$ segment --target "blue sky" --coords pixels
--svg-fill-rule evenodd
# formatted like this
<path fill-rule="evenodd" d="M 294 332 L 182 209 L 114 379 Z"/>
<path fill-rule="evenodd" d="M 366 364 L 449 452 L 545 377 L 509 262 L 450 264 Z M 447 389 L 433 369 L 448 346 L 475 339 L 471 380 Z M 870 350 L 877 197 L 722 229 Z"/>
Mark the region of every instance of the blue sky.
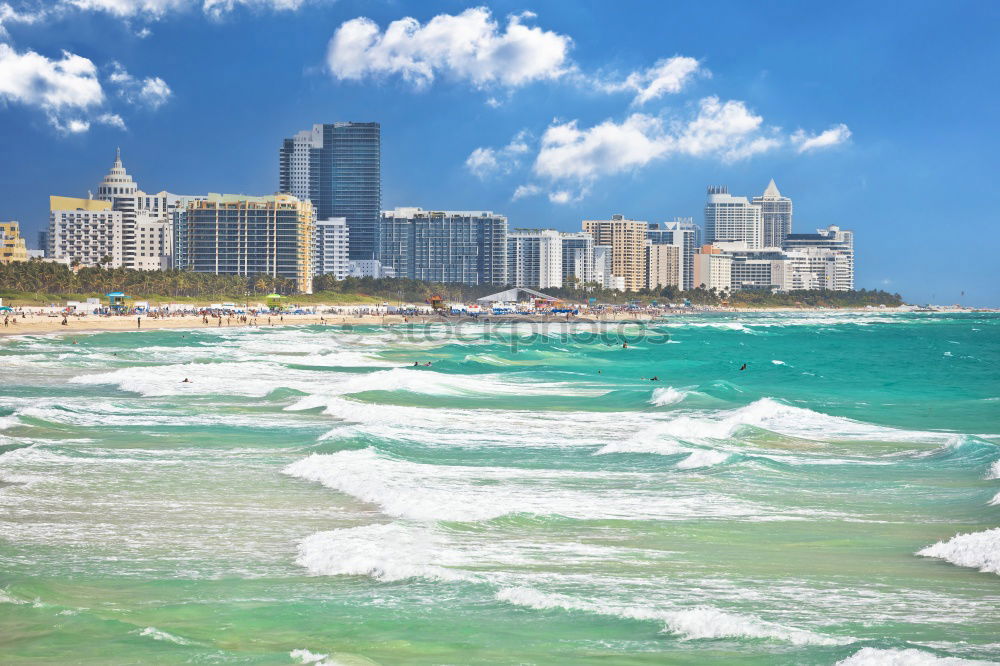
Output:
<path fill-rule="evenodd" d="M 497 2 L 481 5 L 452 2 L 369 2 L 305 0 L 0 0 L 0 219 L 19 219 L 33 240 L 47 219 L 48 194 L 83 195 L 98 184 L 120 144 L 127 167 L 146 191 L 271 193 L 277 187 L 277 152 L 281 139 L 316 122 L 379 121 L 383 132 L 383 206 L 491 210 L 508 214 L 511 226 L 580 229 L 580 221 L 617 213 L 654 222 L 687 215 L 701 221 L 706 185 L 727 184 L 733 194 L 759 195 L 771 177 L 794 202 L 796 232 L 836 223 L 857 232 L 857 286 L 898 291 L 912 301 L 1000 305 L 1000 269 L 995 179 L 1000 149 L 997 128 L 1000 4 L 994 2 L 822 3 L 764 2 Z"/>

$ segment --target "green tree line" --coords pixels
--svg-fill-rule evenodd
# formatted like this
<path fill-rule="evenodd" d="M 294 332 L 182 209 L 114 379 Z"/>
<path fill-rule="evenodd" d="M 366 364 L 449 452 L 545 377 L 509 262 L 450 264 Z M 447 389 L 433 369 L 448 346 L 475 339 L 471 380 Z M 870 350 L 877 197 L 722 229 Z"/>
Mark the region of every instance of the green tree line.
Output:
<path fill-rule="evenodd" d="M 221 275 L 176 270 L 142 271 L 120 268 L 84 267 L 73 270 L 62 264 L 38 261 L 28 261 L 0 265 L 0 294 L 45 294 L 49 295 L 94 294 L 121 291 L 132 297 L 151 296 L 238 300 L 248 297 L 258 298 L 273 292 L 285 295 L 296 294 L 296 285 L 293 280 L 261 274 L 249 276 Z M 878 290 L 833 291 L 817 290 L 774 293 L 768 290 L 732 291 L 698 288 L 682 291 L 674 287 L 633 292 L 623 292 L 572 282 L 564 287 L 541 290 L 550 295 L 571 302 L 586 302 L 591 297 L 600 303 L 623 304 L 633 300 L 679 303 L 686 299 L 697 305 L 729 305 L 745 307 L 817 306 L 836 307 L 862 307 L 868 305 L 896 306 L 903 302 L 900 295 Z M 486 295 L 509 288 L 501 285 L 473 285 L 432 283 L 402 278 L 348 278 L 337 281 L 331 274 L 314 278 L 314 291 L 317 298 L 335 301 L 339 295 L 355 297 L 360 295 L 387 302 L 423 303 L 435 296 L 454 302 L 471 302 Z"/>

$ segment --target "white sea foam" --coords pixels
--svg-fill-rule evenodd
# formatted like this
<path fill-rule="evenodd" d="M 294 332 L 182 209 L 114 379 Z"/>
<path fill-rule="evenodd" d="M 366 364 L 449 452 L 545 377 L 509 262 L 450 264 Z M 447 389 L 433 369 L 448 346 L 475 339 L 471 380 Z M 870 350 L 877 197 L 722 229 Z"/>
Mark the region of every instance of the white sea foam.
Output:
<path fill-rule="evenodd" d="M 456 554 L 433 529 L 416 529 L 392 523 L 390 524 L 370 525 L 317 533 L 306 538 L 299 544 L 296 562 L 315 575 L 347 575 L 366 576 L 384 581 L 393 581 L 411 578 L 424 578 L 449 581 L 467 579 L 469 575 L 439 564 L 454 558 Z"/>
<path fill-rule="evenodd" d="M 993 462 L 987 474 L 986 479 L 1000 479 L 1000 459 Z"/>
<path fill-rule="evenodd" d="M 965 534 L 959 534 L 946 541 L 942 541 L 918 551 L 917 555 L 942 559 L 958 566 L 976 568 L 983 572 L 990 572 L 1000 575 L 1000 527 L 984 531 Z"/>
<path fill-rule="evenodd" d="M 0 430 L 4 430 L 15 426 L 22 425 L 15 415 L 10 415 L 8 416 L 0 416 Z"/>
<path fill-rule="evenodd" d="M 972 666 L 985 665 L 995 663 L 951 657 L 940 657 L 927 652 L 915 649 L 880 649 L 869 647 L 865 647 L 849 657 L 837 662 L 836 666 Z"/>
<path fill-rule="evenodd" d="M 834 638 L 803 629 L 787 627 L 751 616 L 724 611 L 708 607 L 701 607 L 681 609 L 657 609 L 647 606 L 627 606 L 605 601 L 597 602 L 560 594 L 546 593 L 530 587 L 503 588 L 495 594 L 498 600 L 535 609 L 551 609 L 558 608 L 620 617 L 628 619 L 664 622 L 664 630 L 678 635 L 684 640 L 732 638 L 760 638 L 784 641 L 797 645 L 834 645 L 854 642 L 853 638 Z"/>
<path fill-rule="evenodd" d="M 5 603 L 18 605 L 30 603 L 25 600 L 18 599 L 11 595 L 6 589 L 0 588 L 0 603 Z"/>
<path fill-rule="evenodd" d="M 322 661 L 329 656 L 326 654 L 320 654 L 314 653 L 307 649 L 294 649 L 288 654 L 291 658 L 301 664 L 311 664 Z"/>
<path fill-rule="evenodd" d="M 403 391 L 434 395 L 543 395 L 555 392 L 562 395 L 602 395 L 608 390 L 580 384 L 540 382 L 514 377 L 499 378 L 491 375 L 458 375 L 436 372 L 428 369 L 396 368 L 366 373 L 319 372 L 290 368 L 274 362 L 224 362 L 220 363 L 191 363 L 162 366 L 142 366 L 123 368 L 109 372 L 77 376 L 70 379 L 71 384 L 114 384 L 123 390 L 147 396 L 169 396 L 191 394 L 224 394 L 262 397 L 279 388 L 289 388 L 324 397 L 345 395 L 370 391 Z M 191 382 L 181 382 L 188 377 Z"/>
<path fill-rule="evenodd" d="M 704 450 L 700 450 L 691 453 L 687 458 L 677 463 L 677 468 L 682 469 L 690 469 L 713 466 L 729 460 L 730 454 L 720 451 Z"/>
<path fill-rule="evenodd" d="M 770 362 L 775 365 L 786 365 L 785 361 L 774 359 Z"/>
<path fill-rule="evenodd" d="M 419 520 L 481 521 L 511 514 L 559 515 L 582 519 L 649 519 L 672 520 L 699 517 L 759 517 L 773 514 L 773 510 L 749 502 L 683 486 L 635 488 L 635 478 L 651 479 L 655 475 L 623 472 L 580 472 L 561 470 L 435 465 L 416 463 L 385 457 L 370 448 L 323 455 L 315 454 L 289 465 L 284 471 L 291 476 L 313 481 L 378 506 L 388 515 Z"/>
<path fill-rule="evenodd" d="M 770 398 L 762 398 L 744 407 L 726 412 L 680 416 L 666 423 L 662 428 L 662 434 L 689 441 L 702 441 L 708 439 L 726 439 L 731 437 L 743 426 L 753 426 L 781 434 L 811 439 L 828 440 L 842 440 L 871 439 L 887 441 L 925 441 L 929 438 L 940 439 L 948 435 L 900 430 L 825 414 L 808 409 L 784 404 Z"/>
<path fill-rule="evenodd" d="M 171 642 L 180 645 L 190 645 L 191 641 L 158 629 L 154 627 L 150 626 L 140 631 L 138 635 L 142 636 L 149 637 L 155 640 Z"/>
<path fill-rule="evenodd" d="M 992 499 L 988 504 L 991 506 L 1000 506 L 1000 492 L 998 492 Z"/>
<path fill-rule="evenodd" d="M 664 387 L 655 389 L 649 402 L 656 406 L 665 406 L 678 403 L 687 397 L 687 392 L 671 387 Z"/>

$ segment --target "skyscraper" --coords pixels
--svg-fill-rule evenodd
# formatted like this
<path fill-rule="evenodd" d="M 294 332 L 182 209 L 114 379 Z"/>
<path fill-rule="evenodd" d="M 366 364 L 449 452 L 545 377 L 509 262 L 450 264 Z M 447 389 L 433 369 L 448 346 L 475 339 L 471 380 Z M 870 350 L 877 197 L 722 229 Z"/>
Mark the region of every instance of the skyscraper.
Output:
<path fill-rule="evenodd" d="M 116 157 L 112 167 L 98 186 L 97 200 L 110 202 L 112 209 L 122 213 L 120 239 L 122 256 L 121 260 L 124 267 L 140 270 L 156 270 L 169 268 L 172 262 L 173 248 L 172 216 L 174 212 L 184 207 L 189 200 L 198 198 L 172 194 L 162 190 L 154 195 L 142 191 L 123 165 L 120 150 L 116 150 Z"/>
<path fill-rule="evenodd" d="M 793 208 L 791 199 L 781 195 L 772 178 L 762 196 L 753 197 L 752 203 L 761 208 L 763 238 L 762 247 L 782 247 L 785 237 L 792 233 L 792 220 Z"/>
<path fill-rule="evenodd" d="M 612 247 L 612 275 L 624 278 L 624 289 L 636 291 L 646 286 L 646 234 L 648 227 L 647 222 L 626 219 L 623 215 L 616 214 L 609 220 L 586 220 L 582 222 L 583 230 L 593 236 L 595 245 L 606 245 Z"/>
<path fill-rule="evenodd" d="M 352 260 L 378 259 L 381 205 L 380 146 L 380 123 L 338 122 L 330 124 L 317 124 L 285 140 L 279 151 L 279 191 L 313 203 L 318 221 L 342 216 L 346 219 L 350 241 L 349 255 Z"/>
<path fill-rule="evenodd" d="M 412 206 L 383 212 L 382 221 L 380 256 L 384 269 L 392 269 L 396 277 L 448 283 L 507 285 L 507 217 L 487 211 L 427 211 Z"/>
<path fill-rule="evenodd" d="M 185 209 L 178 213 L 175 228 L 176 265 L 179 269 L 223 275 L 251 276 L 258 273 L 295 280 L 300 292 L 312 293 L 315 222 L 312 205 L 289 195 L 280 195 L 259 197 L 210 193 L 206 199 L 190 201 Z"/>
<path fill-rule="evenodd" d="M 853 232 L 831 224 L 827 229 L 817 229 L 817 234 L 790 234 L 785 238 L 784 247 L 795 272 L 805 276 L 788 288 L 793 289 L 813 289 L 850 290 L 854 288 L 854 255 Z"/>
<path fill-rule="evenodd" d="M 705 211 L 705 221 L 704 230 L 706 243 L 714 243 L 720 241 L 745 241 L 752 250 L 763 246 L 763 225 L 760 206 L 752 204 L 746 197 L 731 196 L 725 186 L 709 186 Z"/>
<path fill-rule="evenodd" d="M 563 271 L 563 246 L 561 234 L 555 230 L 516 229 L 507 234 L 507 282 L 513 286 L 540 289 L 561 287 Z"/>
<path fill-rule="evenodd" d="M 647 232 L 647 238 L 651 244 L 662 244 L 679 246 L 681 253 L 682 289 L 691 289 L 694 285 L 694 257 L 701 245 L 701 228 L 690 218 L 675 218 L 675 220 L 664 222 L 661 229 L 658 225 L 652 224 Z"/>
<path fill-rule="evenodd" d="M 349 261 L 348 257 L 349 237 L 346 222 L 343 217 L 317 221 L 314 245 L 315 251 L 313 265 L 314 275 L 321 275 L 332 274 L 338 280 L 344 279 L 349 273 Z"/>
<path fill-rule="evenodd" d="M 594 239 L 588 232 L 560 232 L 562 247 L 562 286 L 583 285 L 594 281 Z"/>

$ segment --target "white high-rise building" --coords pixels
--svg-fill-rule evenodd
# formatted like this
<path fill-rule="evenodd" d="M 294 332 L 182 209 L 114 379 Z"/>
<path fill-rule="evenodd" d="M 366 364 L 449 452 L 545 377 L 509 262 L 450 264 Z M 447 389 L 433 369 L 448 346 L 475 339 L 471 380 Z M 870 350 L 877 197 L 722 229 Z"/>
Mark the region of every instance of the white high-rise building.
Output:
<path fill-rule="evenodd" d="M 695 287 L 702 287 L 706 289 L 727 290 L 732 289 L 732 256 L 725 253 L 720 249 L 712 245 L 704 245 L 694 257 L 694 281 Z"/>
<path fill-rule="evenodd" d="M 842 291 L 854 289 L 854 255 L 853 232 L 832 225 L 824 229 L 818 229 L 816 234 L 789 234 L 785 239 L 783 246 L 790 263 L 787 289 L 826 289 Z"/>
<path fill-rule="evenodd" d="M 563 275 L 563 242 L 560 232 L 549 229 L 515 229 L 507 234 L 507 279 L 511 286 L 540 289 L 561 287 Z"/>
<path fill-rule="evenodd" d="M 594 251 L 593 270 L 594 282 L 604 289 L 612 289 L 624 291 L 626 286 L 624 277 L 614 275 L 613 270 L 613 247 L 610 245 L 594 245 Z"/>
<path fill-rule="evenodd" d="M 647 289 L 660 289 L 664 287 L 672 287 L 681 288 L 683 281 L 683 266 L 680 247 L 672 244 L 651 244 L 646 246 L 646 255 Z"/>
<path fill-rule="evenodd" d="M 701 245 L 701 228 L 690 218 L 676 218 L 671 221 L 664 222 L 661 229 L 659 225 L 652 224 L 647 232 L 647 239 L 652 244 L 665 244 L 680 247 L 682 279 L 680 284 L 682 289 L 690 289 L 694 287 L 693 278 L 694 271 L 693 266 L 694 257 Z"/>
<path fill-rule="evenodd" d="M 315 275 L 333 274 L 337 280 L 342 280 L 350 274 L 349 259 L 349 233 L 345 217 L 338 217 L 316 222 L 313 266 Z"/>
<path fill-rule="evenodd" d="M 772 178 L 763 194 L 753 198 L 752 203 L 761 208 L 762 224 L 762 247 L 782 247 L 785 237 L 792 233 L 792 223 L 793 207 L 791 198 L 782 196 Z"/>
<path fill-rule="evenodd" d="M 560 236 L 562 244 L 562 272 L 563 286 L 569 286 L 574 283 L 580 285 L 588 284 L 594 282 L 594 240 L 592 234 L 585 232 L 561 232 Z"/>
<path fill-rule="evenodd" d="M 112 210 L 111 202 L 90 199 L 55 196 L 50 196 L 50 217 L 47 238 L 47 257 L 70 262 L 78 262 L 84 266 L 95 266 L 101 264 L 114 269 L 123 266 L 122 223 L 123 212 Z"/>
<path fill-rule="evenodd" d="M 97 200 L 110 202 L 113 209 L 122 213 L 121 235 L 122 255 L 122 267 L 140 270 L 158 270 L 171 268 L 173 251 L 173 213 L 183 209 L 189 201 L 205 198 L 172 194 L 165 191 L 150 195 L 143 191 L 124 168 L 118 148 L 113 166 L 98 187 Z"/>
<path fill-rule="evenodd" d="M 731 196 L 725 186 L 709 186 L 705 211 L 705 223 L 704 227 L 706 243 L 715 243 L 719 241 L 745 241 L 751 249 L 763 247 L 763 225 L 761 207 L 753 204 L 745 197 Z"/>

